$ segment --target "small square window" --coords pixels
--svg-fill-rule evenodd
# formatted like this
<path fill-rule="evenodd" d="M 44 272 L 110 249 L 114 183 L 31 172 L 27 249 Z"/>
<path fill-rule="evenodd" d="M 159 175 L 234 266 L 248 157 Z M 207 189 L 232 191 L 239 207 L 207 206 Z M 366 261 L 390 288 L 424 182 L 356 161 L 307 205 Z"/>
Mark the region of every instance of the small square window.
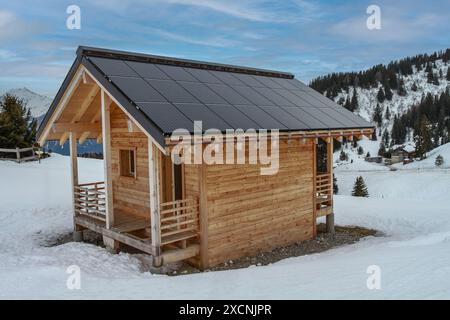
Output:
<path fill-rule="evenodd" d="M 136 178 L 136 154 L 135 150 L 120 150 L 120 175 L 125 177 L 129 177 Z"/>

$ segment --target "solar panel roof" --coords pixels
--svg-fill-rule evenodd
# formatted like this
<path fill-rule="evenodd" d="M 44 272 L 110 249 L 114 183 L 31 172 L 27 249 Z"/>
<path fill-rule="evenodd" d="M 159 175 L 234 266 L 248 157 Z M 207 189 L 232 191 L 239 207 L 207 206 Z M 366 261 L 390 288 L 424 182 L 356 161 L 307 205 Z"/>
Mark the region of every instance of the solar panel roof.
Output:
<path fill-rule="evenodd" d="M 125 108 L 133 109 L 131 113 L 142 126 L 152 134 L 159 133 L 161 137 L 154 137 L 158 140 L 180 127 L 193 133 L 193 121 L 203 121 L 203 130 L 214 128 L 224 132 L 228 129 L 278 129 L 282 131 L 348 129 L 373 128 L 371 124 L 294 78 L 293 74 L 267 70 L 148 55 L 93 48 L 79 47 L 77 60 L 86 67 Z"/>

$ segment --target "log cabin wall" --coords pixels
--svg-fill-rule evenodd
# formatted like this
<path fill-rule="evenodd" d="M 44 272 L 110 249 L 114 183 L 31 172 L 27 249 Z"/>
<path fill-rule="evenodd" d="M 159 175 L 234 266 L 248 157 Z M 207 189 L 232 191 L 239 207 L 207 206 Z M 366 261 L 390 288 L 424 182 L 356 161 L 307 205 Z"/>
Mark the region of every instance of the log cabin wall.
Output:
<path fill-rule="evenodd" d="M 269 176 L 260 175 L 260 165 L 206 165 L 206 182 L 208 209 L 208 265 L 212 266 L 228 260 L 255 254 L 295 242 L 313 238 L 315 225 L 313 196 L 314 188 L 314 140 L 293 139 L 289 142 L 285 140 L 280 142 L 280 166 L 278 174 Z M 192 183 L 192 190 L 196 190 L 196 184 Z"/>
<path fill-rule="evenodd" d="M 149 172 L 148 157 L 148 137 L 134 125 L 132 129 L 133 132 L 129 132 L 128 117 L 114 103 L 111 109 L 111 163 L 114 213 L 131 214 L 150 218 Z M 132 177 L 125 177 L 120 175 L 120 150 L 128 150 L 131 148 L 136 150 L 136 178 Z"/>

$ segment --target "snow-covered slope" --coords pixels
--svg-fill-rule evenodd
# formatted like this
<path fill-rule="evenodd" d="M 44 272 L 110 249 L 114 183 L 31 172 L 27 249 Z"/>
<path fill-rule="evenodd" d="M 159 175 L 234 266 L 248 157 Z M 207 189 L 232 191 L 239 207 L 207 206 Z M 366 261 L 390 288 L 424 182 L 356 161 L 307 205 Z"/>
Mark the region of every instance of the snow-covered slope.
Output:
<path fill-rule="evenodd" d="M 50 106 L 52 99 L 46 96 L 38 94 L 26 88 L 18 88 L 7 91 L 8 94 L 14 95 L 22 99 L 27 103 L 27 107 L 30 108 L 32 116 L 36 118 L 42 117 L 46 113 Z"/>
<path fill-rule="evenodd" d="M 369 238 L 356 244 L 317 254 L 284 260 L 269 266 L 255 266 L 245 269 L 171 277 L 142 272 L 139 255 L 127 254 L 112 255 L 102 248 L 84 243 L 68 243 L 54 247 L 43 247 L 43 241 L 70 231 L 72 227 L 69 164 L 69 157 L 56 155 L 39 163 L 26 163 L 0 162 L 0 263 L 0 298 L 15 298 L 98 299 L 102 298 L 189 299 L 333 299 L 385 299 L 450 298 L 450 253 L 449 249 L 450 233 L 450 169 L 420 171 L 411 170 L 364 172 L 337 169 L 336 174 L 342 195 L 335 197 L 336 223 L 366 226 L 378 229 L 384 233 L 385 237 Z M 80 182 L 101 180 L 103 171 L 101 160 L 79 159 Z M 368 185 L 371 198 L 353 198 L 348 195 L 356 175 L 363 175 Z M 65 286 L 68 279 L 67 267 L 77 264 L 81 270 L 81 290 L 70 290 Z M 381 290 L 369 290 L 366 285 L 368 277 L 367 268 L 373 264 L 381 268 Z"/>
<path fill-rule="evenodd" d="M 437 74 L 443 73 L 444 77 L 439 79 L 440 84 L 436 85 L 428 83 L 427 75 L 424 65 L 419 72 L 413 66 L 414 74 L 407 76 L 397 75 L 404 81 L 407 94 L 403 96 L 398 95 L 397 90 L 392 90 L 393 96 L 391 101 L 385 101 L 379 104 L 383 111 L 383 118 L 388 107 L 391 114 L 390 120 L 383 119 L 382 131 L 386 128 L 391 131 L 393 122 L 394 114 L 403 114 L 413 106 L 419 103 L 424 95 L 428 94 L 437 95 L 445 91 L 450 84 L 450 82 L 446 80 L 445 76 L 449 67 L 449 63 L 445 63 L 441 60 L 436 60 L 436 68 L 433 68 L 433 72 Z M 358 108 L 355 112 L 368 121 L 372 122 L 374 110 L 378 102 L 377 95 L 381 84 L 377 88 L 365 89 L 357 87 Z M 352 98 L 354 89 L 350 87 L 348 95 L 344 90 L 335 98 L 336 102 L 343 99 Z M 411 89 L 414 83 L 418 86 L 416 92 Z"/>

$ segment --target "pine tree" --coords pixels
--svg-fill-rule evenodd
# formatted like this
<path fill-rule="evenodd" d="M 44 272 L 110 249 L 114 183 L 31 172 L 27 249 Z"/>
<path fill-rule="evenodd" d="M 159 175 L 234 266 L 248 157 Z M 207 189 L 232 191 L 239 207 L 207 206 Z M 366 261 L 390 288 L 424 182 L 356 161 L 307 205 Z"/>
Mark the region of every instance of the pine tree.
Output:
<path fill-rule="evenodd" d="M 450 81 L 450 66 L 447 70 L 446 80 L 449 81 Z"/>
<path fill-rule="evenodd" d="M 385 119 L 389 121 L 391 117 L 391 113 L 389 107 L 387 107 L 385 114 Z"/>
<path fill-rule="evenodd" d="M 347 153 L 343 152 L 345 151 L 343 149 L 340 154 L 340 158 L 339 156 L 340 161 L 348 161 L 348 157 Z"/>
<path fill-rule="evenodd" d="M 357 150 L 358 154 L 359 155 L 363 155 L 364 151 L 363 147 L 361 146 L 359 146 Z"/>
<path fill-rule="evenodd" d="M 383 103 L 385 100 L 385 94 L 383 88 L 380 87 L 380 88 L 377 95 L 378 102 Z"/>
<path fill-rule="evenodd" d="M 437 86 L 440 84 L 439 78 L 437 74 L 435 73 L 433 73 L 433 79 L 432 83 Z"/>
<path fill-rule="evenodd" d="M 389 144 L 390 138 L 389 133 L 387 129 L 385 129 L 383 133 L 382 140 L 385 146 L 388 146 Z"/>
<path fill-rule="evenodd" d="M 386 84 L 384 89 L 385 93 L 385 96 L 386 100 L 391 101 L 393 97 L 393 94 L 389 85 L 390 84 Z"/>
<path fill-rule="evenodd" d="M 358 176 L 353 187 L 352 196 L 357 197 L 369 197 L 369 195 L 367 187 L 362 176 Z"/>
<path fill-rule="evenodd" d="M 431 125 L 426 116 L 424 114 L 419 120 L 416 126 L 414 134 L 414 138 L 416 146 L 416 152 L 420 159 L 426 159 L 426 153 L 431 150 L 433 145 L 432 140 Z"/>
<path fill-rule="evenodd" d="M 354 88 L 353 93 L 353 94 L 350 104 L 350 108 L 349 110 L 353 112 L 357 110 L 358 108 L 358 102 L 356 88 Z"/>
<path fill-rule="evenodd" d="M 0 98 L 0 147 L 7 148 L 17 148 L 30 147 L 35 143 L 37 123 L 33 118 L 29 109 L 28 110 L 24 101 L 12 95 L 7 94 Z"/>
<path fill-rule="evenodd" d="M 436 166 L 440 166 L 444 163 L 444 159 L 442 155 L 438 155 L 436 158 L 435 163 Z"/>
<path fill-rule="evenodd" d="M 377 102 L 377 106 L 375 108 L 373 116 L 373 121 L 378 125 L 376 126 L 381 127 L 382 123 L 382 109 L 378 103 Z"/>
<path fill-rule="evenodd" d="M 419 91 L 418 90 L 418 87 L 416 83 L 417 82 L 414 82 L 411 87 L 411 90 L 415 92 Z"/>
<path fill-rule="evenodd" d="M 376 129 L 375 129 L 372 135 L 371 140 L 372 141 L 377 141 L 378 140 L 377 137 Z"/>
<path fill-rule="evenodd" d="M 370 152 L 367 152 L 366 157 L 366 158 L 370 158 L 371 156 Z"/>
<path fill-rule="evenodd" d="M 337 177 L 336 179 L 334 172 L 333 174 L 333 192 L 334 194 L 338 194 L 339 190 L 339 188 L 337 182 Z"/>
<path fill-rule="evenodd" d="M 402 96 L 406 96 L 407 94 L 407 92 L 405 86 L 404 81 L 403 79 L 399 79 L 398 84 L 399 82 L 397 91 L 398 95 Z"/>

